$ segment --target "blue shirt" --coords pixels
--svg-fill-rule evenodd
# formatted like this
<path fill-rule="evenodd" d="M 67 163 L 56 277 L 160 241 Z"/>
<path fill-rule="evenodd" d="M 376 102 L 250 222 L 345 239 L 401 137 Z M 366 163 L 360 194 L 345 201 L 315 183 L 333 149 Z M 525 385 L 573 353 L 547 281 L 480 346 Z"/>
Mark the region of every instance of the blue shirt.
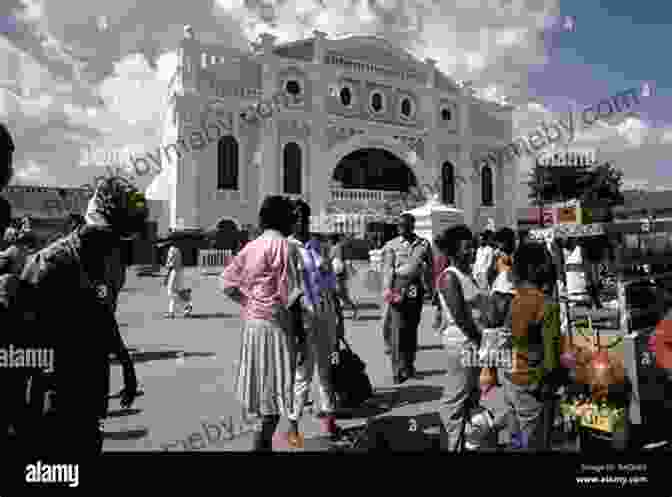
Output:
<path fill-rule="evenodd" d="M 316 240 L 309 240 L 303 247 L 301 251 L 303 258 L 303 268 L 305 291 L 307 302 L 315 306 L 321 303 L 321 296 L 324 291 L 331 290 L 336 287 L 336 278 L 333 272 L 320 269 L 323 258 L 322 259 L 320 242 Z"/>

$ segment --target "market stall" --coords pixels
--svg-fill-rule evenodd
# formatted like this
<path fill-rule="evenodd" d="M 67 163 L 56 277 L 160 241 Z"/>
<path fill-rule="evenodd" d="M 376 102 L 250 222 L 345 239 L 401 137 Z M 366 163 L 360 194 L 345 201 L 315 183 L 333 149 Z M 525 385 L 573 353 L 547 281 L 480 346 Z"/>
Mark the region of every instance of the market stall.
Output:
<path fill-rule="evenodd" d="M 654 351 L 650 349 L 649 342 L 669 302 L 667 290 L 672 282 L 672 223 L 648 219 L 642 222 L 560 225 L 530 232 L 530 238 L 545 242 L 557 253 L 560 267 L 564 267 L 562 241 L 572 239 L 600 239 L 609 250 L 605 259 L 590 264 L 600 264 L 606 271 L 600 275 L 601 283 L 599 301 L 586 305 L 573 304 L 560 281 L 557 294 L 561 315 L 561 360 L 570 372 L 567 384 L 562 387 L 559 401 L 566 428 L 571 432 L 578 427 L 582 450 L 589 450 L 600 445 L 624 449 L 641 448 L 668 436 L 662 430 L 671 412 L 664 407 L 665 390 L 670 387 L 666 375 L 656 364 Z M 604 284 L 611 279 L 615 285 Z"/>

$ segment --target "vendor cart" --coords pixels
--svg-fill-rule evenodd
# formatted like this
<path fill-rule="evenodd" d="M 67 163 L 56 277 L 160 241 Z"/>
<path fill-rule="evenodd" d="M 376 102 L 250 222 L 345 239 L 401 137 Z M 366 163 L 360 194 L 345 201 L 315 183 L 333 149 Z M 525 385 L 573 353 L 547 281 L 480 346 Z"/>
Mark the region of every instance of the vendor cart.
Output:
<path fill-rule="evenodd" d="M 595 307 L 574 306 L 559 286 L 556 296 L 560 305 L 562 342 L 573 351 L 576 360 L 559 400 L 565 426 L 577 426 L 583 451 L 600 444 L 589 443 L 601 439 L 603 446 L 619 449 L 640 449 L 672 438 L 667 432 L 672 406 L 665 406 L 665 393 L 671 387 L 666 372 L 656 365 L 655 352 L 649 348 L 649 340 L 669 304 L 667 289 L 672 281 L 672 221 L 658 221 L 648 218 L 643 221 L 596 224 L 566 224 L 530 231 L 530 239 L 548 242 L 550 247 L 559 239 L 590 237 L 600 237 L 610 245 L 610 257 L 602 262 L 607 272 L 601 275 L 602 281 L 615 280 L 613 292 Z M 600 365 L 609 368 L 611 379 L 616 379 L 603 395 L 595 392 L 594 372 Z M 558 257 L 562 261 L 562 250 Z"/>

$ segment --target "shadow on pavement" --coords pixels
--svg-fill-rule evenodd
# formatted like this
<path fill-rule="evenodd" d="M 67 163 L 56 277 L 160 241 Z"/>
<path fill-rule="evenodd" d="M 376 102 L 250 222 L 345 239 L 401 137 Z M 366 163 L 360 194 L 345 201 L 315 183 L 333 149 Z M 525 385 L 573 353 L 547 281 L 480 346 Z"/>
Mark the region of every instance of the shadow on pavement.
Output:
<path fill-rule="evenodd" d="M 351 320 L 351 324 L 355 325 L 369 321 L 378 321 L 382 320 L 380 315 L 368 316 L 360 316 L 362 315 L 358 316 L 357 320 Z"/>
<path fill-rule="evenodd" d="M 443 350 L 443 345 L 439 344 L 433 344 L 429 345 L 422 345 L 418 346 L 418 351 L 437 350 Z"/>
<path fill-rule="evenodd" d="M 139 428 L 118 432 L 109 432 L 105 431 L 103 434 L 103 437 L 108 440 L 137 440 L 146 437 L 149 433 L 148 429 L 144 428 Z"/>
<path fill-rule="evenodd" d="M 146 292 L 146 290 L 141 288 L 129 287 L 125 287 L 120 290 L 120 293 L 130 293 L 128 294 L 142 293 Z"/>
<path fill-rule="evenodd" d="M 116 410 L 112 410 L 108 411 L 107 418 L 115 418 L 140 414 L 143 411 L 140 409 L 120 409 Z"/>
<path fill-rule="evenodd" d="M 360 303 L 356 304 L 358 310 L 373 310 L 380 309 L 380 304 L 373 302 L 367 302 L 363 303 Z"/>
<path fill-rule="evenodd" d="M 134 363 L 142 363 L 161 360 L 174 360 L 180 358 L 186 359 L 194 357 L 212 357 L 217 354 L 210 352 L 187 352 L 176 350 L 173 351 L 146 351 L 132 352 L 131 356 Z M 111 362 L 114 364 L 119 364 L 119 362 L 116 358 Z"/>
<path fill-rule="evenodd" d="M 340 420 L 368 418 L 379 416 L 390 411 L 391 407 L 383 403 L 379 403 L 377 398 L 375 397 L 364 405 L 353 409 L 339 409 L 336 416 Z"/>
<path fill-rule="evenodd" d="M 222 318 L 236 318 L 240 317 L 239 315 L 226 313 L 219 313 L 203 314 L 193 313 L 195 314 L 191 314 L 190 319 L 199 319 Z"/>
<path fill-rule="evenodd" d="M 365 425 L 344 429 L 341 442 L 331 443 L 326 450 L 340 452 L 362 452 L 375 451 L 398 452 L 431 452 L 440 450 L 440 441 L 443 430 L 441 419 L 438 413 L 429 413 L 416 416 L 386 416 L 371 420 Z M 316 444 L 312 450 L 325 450 Z"/>
<path fill-rule="evenodd" d="M 418 379 L 424 379 L 428 377 L 445 375 L 447 371 L 445 370 L 439 369 L 441 370 L 435 370 L 417 371 L 416 374 Z"/>
<path fill-rule="evenodd" d="M 442 398 L 443 391 L 443 387 L 426 385 L 410 385 L 396 388 L 396 397 L 398 401 L 398 405 L 406 405 L 437 401 Z"/>

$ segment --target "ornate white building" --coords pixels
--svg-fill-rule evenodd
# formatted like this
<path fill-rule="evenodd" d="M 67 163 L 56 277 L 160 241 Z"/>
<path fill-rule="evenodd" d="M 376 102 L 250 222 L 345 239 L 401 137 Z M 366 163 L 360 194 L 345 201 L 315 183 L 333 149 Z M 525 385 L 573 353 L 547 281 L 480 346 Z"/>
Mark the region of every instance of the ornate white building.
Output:
<path fill-rule="evenodd" d="M 164 147 L 187 141 L 216 121 L 230 123 L 230 129 L 214 143 L 183 154 L 171 169 L 169 223 L 172 228 L 211 228 L 223 220 L 232 220 L 239 226 L 256 223 L 257 210 L 265 194 L 282 193 L 303 197 L 311 206 L 315 220 L 335 219 L 342 225 L 361 223 L 361 214 L 382 220 L 395 213 L 393 200 L 415 185 L 428 195 L 436 192 L 445 203 L 464 210 L 466 221 L 479 231 L 493 218 L 497 226 L 514 226 L 518 184 L 518 164 L 510 163 L 485 166 L 481 160 L 489 150 L 507 145 L 512 139 L 511 107 L 478 100 L 467 86 L 461 86 L 439 71 L 434 60 L 421 61 L 378 37 L 361 36 L 333 39 L 318 31 L 311 38 L 279 45 L 271 34 L 263 35 L 255 53 L 237 52 L 228 47 L 201 44 L 188 26 L 180 49 L 180 66 L 171 87 L 171 97 L 164 130 Z M 289 98 L 266 119 L 253 120 L 244 111 L 263 101 L 277 100 L 278 95 Z"/>

